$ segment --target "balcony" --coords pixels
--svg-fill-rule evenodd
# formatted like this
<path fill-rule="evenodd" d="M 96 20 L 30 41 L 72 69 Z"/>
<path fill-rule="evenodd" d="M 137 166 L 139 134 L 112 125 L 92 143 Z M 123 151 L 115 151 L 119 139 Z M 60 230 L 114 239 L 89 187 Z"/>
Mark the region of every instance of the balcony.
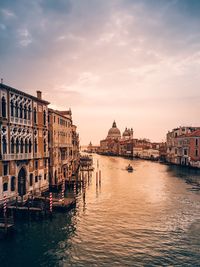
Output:
<path fill-rule="evenodd" d="M 34 153 L 34 158 L 42 158 L 41 153 Z"/>
<path fill-rule="evenodd" d="M 49 152 L 44 152 L 44 157 L 49 157 Z"/>
<path fill-rule="evenodd" d="M 32 125 L 32 121 L 30 120 L 28 120 L 16 117 L 11 117 L 10 119 L 11 123 L 18 124 L 27 125 L 31 126 Z"/>
<path fill-rule="evenodd" d="M 2 160 L 8 161 L 11 160 L 22 160 L 29 159 L 33 159 L 33 154 L 31 153 L 21 153 L 23 154 L 19 153 L 21 154 L 3 154 L 2 156 Z"/>

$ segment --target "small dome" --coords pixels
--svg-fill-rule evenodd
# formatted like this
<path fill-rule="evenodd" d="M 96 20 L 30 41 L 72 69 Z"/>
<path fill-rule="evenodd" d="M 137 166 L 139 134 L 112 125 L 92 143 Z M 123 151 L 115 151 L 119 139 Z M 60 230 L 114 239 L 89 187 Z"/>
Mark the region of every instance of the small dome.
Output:
<path fill-rule="evenodd" d="M 108 134 L 107 138 L 116 139 L 117 139 L 121 138 L 121 134 L 119 129 L 117 128 L 116 123 L 114 120 L 112 127 L 108 132 Z"/>
<path fill-rule="evenodd" d="M 130 130 L 126 128 L 124 132 L 123 131 L 123 136 L 130 136 L 131 135 Z"/>

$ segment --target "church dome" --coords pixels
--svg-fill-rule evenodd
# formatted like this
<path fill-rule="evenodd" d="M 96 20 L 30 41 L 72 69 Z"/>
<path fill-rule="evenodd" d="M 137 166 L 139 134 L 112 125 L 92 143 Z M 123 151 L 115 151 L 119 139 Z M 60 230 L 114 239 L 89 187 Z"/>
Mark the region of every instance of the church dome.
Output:
<path fill-rule="evenodd" d="M 133 129 L 131 128 L 132 129 L 125 128 L 125 132 L 124 130 L 122 137 L 123 135 L 123 139 L 128 139 L 133 137 Z"/>
<path fill-rule="evenodd" d="M 126 128 L 124 132 L 123 133 L 124 138 L 125 137 L 130 136 L 130 130 Z"/>
<path fill-rule="evenodd" d="M 107 138 L 116 139 L 117 139 L 121 138 L 121 134 L 119 129 L 117 128 L 116 123 L 114 120 L 112 127 L 108 132 L 108 134 Z"/>

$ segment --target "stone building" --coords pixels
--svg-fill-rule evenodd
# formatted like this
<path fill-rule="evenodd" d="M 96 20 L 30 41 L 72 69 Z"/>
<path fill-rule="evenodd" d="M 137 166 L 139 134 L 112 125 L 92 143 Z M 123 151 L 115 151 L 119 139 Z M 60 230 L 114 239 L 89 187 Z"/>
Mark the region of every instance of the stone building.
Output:
<path fill-rule="evenodd" d="M 72 124 L 72 115 L 71 110 L 64 111 L 60 111 L 51 109 L 49 109 L 49 149 L 50 153 L 49 164 L 50 187 L 57 187 L 62 184 L 63 178 L 66 180 L 70 180 L 73 173 L 75 173 L 78 167 L 79 151 L 79 137 L 76 131 L 76 126 Z"/>
<path fill-rule="evenodd" d="M 79 134 L 77 132 L 77 127 L 76 125 L 72 125 L 72 175 L 76 175 L 77 171 L 78 172 L 80 157 L 79 136 Z"/>
<path fill-rule="evenodd" d="M 32 96 L 24 92 L 1 83 L 0 86 L 0 101 L 1 105 L 0 110 L 0 136 L 1 140 L 0 147 L 0 200 L 5 196 L 10 199 L 20 196 L 21 200 L 25 200 L 29 194 L 37 194 L 48 189 L 49 184 L 48 179 L 48 159 L 49 155 L 48 150 L 48 102 L 42 99 L 42 93 L 37 90 L 37 97 Z"/>
<path fill-rule="evenodd" d="M 133 139 L 133 129 L 131 128 L 132 129 L 125 128 L 125 130 L 122 135 L 122 137 L 120 141 L 119 151 L 119 155 L 126 157 L 133 157 L 133 148 L 134 144 Z"/>
<path fill-rule="evenodd" d="M 121 138 L 121 133 L 119 129 L 118 129 L 115 121 L 114 121 L 112 126 L 113 127 L 109 129 L 108 134 L 106 138 L 106 139 L 100 141 L 100 147 L 99 152 L 103 154 L 114 155 L 119 155 L 119 142 Z"/>
<path fill-rule="evenodd" d="M 91 153 L 97 153 L 98 152 L 100 147 L 95 145 L 94 145 L 90 142 L 88 146 L 87 145 L 87 149 L 86 152 Z"/>

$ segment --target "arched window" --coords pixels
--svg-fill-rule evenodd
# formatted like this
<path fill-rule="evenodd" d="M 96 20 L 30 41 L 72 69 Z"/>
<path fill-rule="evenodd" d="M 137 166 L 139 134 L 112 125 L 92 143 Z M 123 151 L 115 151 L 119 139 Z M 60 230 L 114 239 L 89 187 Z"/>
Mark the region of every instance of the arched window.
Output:
<path fill-rule="evenodd" d="M 11 114 L 12 118 L 14 115 L 14 104 L 12 99 L 10 103 Z"/>
<path fill-rule="evenodd" d="M 6 191 L 8 191 L 8 183 L 6 182 L 4 183 L 3 184 L 3 189 L 4 193 Z"/>
<path fill-rule="evenodd" d="M 21 151 L 19 152 L 23 153 L 24 149 L 24 143 L 22 138 L 21 141 Z"/>
<path fill-rule="evenodd" d="M 46 111 L 44 109 L 43 116 L 43 124 L 46 125 Z"/>
<path fill-rule="evenodd" d="M 37 139 L 35 137 L 34 144 L 34 152 L 37 153 Z"/>
<path fill-rule="evenodd" d="M 6 118 L 6 100 L 4 96 L 2 98 L 2 117 L 5 118 Z"/>
<path fill-rule="evenodd" d="M 30 138 L 29 143 L 29 153 L 33 152 L 32 151 L 32 143 Z"/>
<path fill-rule="evenodd" d="M 15 116 L 18 117 L 19 117 L 19 107 L 17 102 L 16 101 L 15 108 Z"/>
<path fill-rule="evenodd" d="M 29 105 L 28 110 L 28 120 L 32 119 L 31 118 L 31 107 Z"/>
<path fill-rule="evenodd" d="M 3 136 L 3 141 L 2 139 L 3 147 L 3 154 L 6 154 L 7 152 L 7 143 L 6 138 L 7 137 Z"/>
<path fill-rule="evenodd" d="M 18 155 L 19 151 L 19 139 L 17 137 L 16 142 L 16 152 Z"/>
<path fill-rule="evenodd" d="M 15 153 L 14 148 L 14 138 L 12 136 L 11 141 L 11 154 L 14 154 Z"/>
<path fill-rule="evenodd" d="M 20 105 L 20 118 L 23 118 L 23 111 L 22 102 Z"/>
<path fill-rule="evenodd" d="M 34 119 L 34 123 L 37 123 L 37 112 L 35 107 L 33 113 Z"/>
<path fill-rule="evenodd" d="M 16 181 L 15 176 L 12 176 L 11 179 L 11 191 L 15 191 L 15 187 Z"/>
<path fill-rule="evenodd" d="M 28 143 L 26 138 L 25 141 L 25 153 L 28 153 Z"/>
<path fill-rule="evenodd" d="M 27 108 L 25 104 L 24 107 L 24 119 L 27 119 Z"/>
<path fill-rule="evenodd" d="M 31 173 L 29 177 L 29 185 L 32 186 L 33 184 L 33 174 Z"/>

